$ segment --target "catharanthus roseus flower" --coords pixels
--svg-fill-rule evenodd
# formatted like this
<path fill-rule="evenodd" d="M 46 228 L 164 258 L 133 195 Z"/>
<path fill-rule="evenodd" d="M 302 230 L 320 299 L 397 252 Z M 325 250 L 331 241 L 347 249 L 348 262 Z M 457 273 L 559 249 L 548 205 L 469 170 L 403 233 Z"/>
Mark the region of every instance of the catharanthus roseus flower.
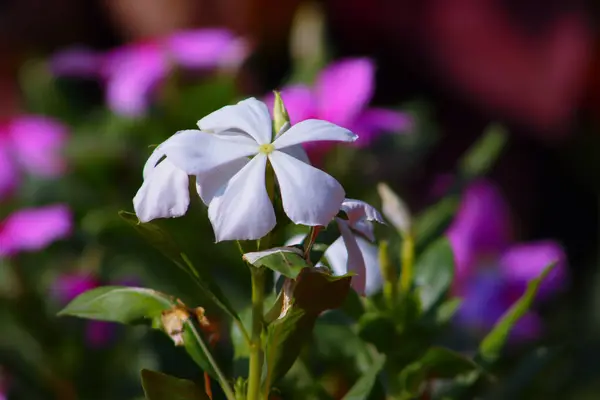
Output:
<path fill-rule="evenodd" d="M 20 173 L 25 172 L 40 177 L 55 177 L 64 172 L 65 164 L 61 152 L 68 137 L 66 126 L 56 120 L 43 116 L 27 115 L 14 118 L 0 127 L 0 199 L 5 196 L 18 185 Z"/>
<path fill-rule="evenodd" d="M 456 266 L 456 274 L 453 290 L 455 295 L 465 298 L 458 314 L 458 322 L 472 328 L 484 330 L 490 329 L 500 317 L 524 292 L 528 281 L 539 276 L 543 269 L 553 262 L 558 264 L 541 285 L 538 297 L 543 299 L 554 293 L 566 283 L 566 257 L 562 248 L 551 240 L 526 243 L 513 243 L 511 239 L 510 214 L 507 205 L 496 187 L 488 181 L 482 180 L 470 185 L 465 192 L 457 215 L 447 233 L 455 254 Z M 541 329 L 541 322 L 535 312 L 530 312 L 517 323 L 514 333 L 515 337 L 522 339 L 538 335 Z"/>
<path fill-rule="evenodd" d="M 382 285 L 382 276 L 379 266 L 378 247 L 371 243 L 375 241 L 374 231 L 372 222 L 385 223 L 380 213 L 369 204 L 359 200 L 345 199 L 340 210 L 347 214 L 348 220 L 336 217 L 335 221 L 338 226 L 341 236 L 328 247 L 324 255 L 335 275 L 340 276 L 351 272 L 356 274 L 352 279 L 352 286 L 357 293 L 370 295 L 378 291 Z M 299 244 L 305 239 L 306 235 L 295 235 L 288 240 L 286 245 Z"/>
<path fill-rule="evenodd" d="M 383 108 L 367 107 L 373 95 L 375 83 L 374 75 L 375 69 L 373 62 L 365 58 L 355 58 L 342 60 L 331 64 L 321 72 L 312 88 L 305 85 L 292 85 L 282 89 L 281 94 L 291 118 L 292 123 L 311 118 L 323 119 L 349 129 L 359 135 L 360 139 L 356 141 L 356 145 L 367 146 L 379 133 L 394 132 L 404 132 L 411 128 L 411 119 L 406 114 Z M 323 148 L 323 143 L 318 145 Z"/>
<path fill-rule="evenodd" d="M 230 68 L 237 66 L 244 60 L 248 51 L 246 43 L 225 29 L 201 29 L 177 32 L 165 37 L 143 42 L 129 44 L 104 53 L 98 52 L 83 48 L 68 49 L 55 55 L 50 63 L 50 67 L 55 75 L 68 77 L 102 79 L 106 87 L 106 100 L 109 107 L 116 113 L 131 117 L 142 116 L 150 105 L 153 91 L 170 73 L 175 66 L 188 70 L 203 70 L 221 67 Z"/>
<path fill-rule="evenodd" d="M 55 241 L 66 238 L 70 235 L 72 228 L 72 216 L 68 206 L 58 204 L 36 208 L 21 209 L 11 214 L 0 222 L 0 257 L 8 257 L 24 251 L 38 251 L 43 249 Z"/>
<path fill-rule="evenodd" d="M 338 212 L 345 195 L 343 188 L 333 177 L 305 162 L 307 157 L 298 145 L 311 141 L 329 140 L 351 142 L 358 137 L 348 130 L 322 120 L 306 120 L 292 126 L 285 125 L 272 140 L 272 122 L 266 104 L 251 97 L 232 106 L 228 106 L 214 112 L 197 122 L 200 130 L 190 130 L 178 132 L 157 148 L 145 168 L 145 180 L 134 199 L 134 209 L 142 222 L 157 218 L 181 216 L 187 208 L 189 200 L 186 175 L 196 175 L 200 198 L 209 206 L 209 215 L 217 240 L 251 240 L 260 239 L 273 229 L 276 223 L 275 212 L 267 191 L 265 173 L 268 163 L 272 166 L 279 188 L 284 211 L 294 223 L 312 226 L 328 224 Z M 165 161 L 155 164 L 162 156 L 166 156 Z"/>

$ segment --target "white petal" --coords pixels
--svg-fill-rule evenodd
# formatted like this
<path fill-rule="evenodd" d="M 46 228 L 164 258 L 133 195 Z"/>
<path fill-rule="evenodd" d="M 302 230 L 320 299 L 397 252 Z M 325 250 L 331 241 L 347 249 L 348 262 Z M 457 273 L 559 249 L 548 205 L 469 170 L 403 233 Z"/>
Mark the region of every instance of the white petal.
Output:
<path fill-rule="evenodd" d="M 221 187 L 222 187 L 250 161 L 248 158 L 241 158 L 219 166 L 205 174 L 196 176 L 196 185 L 197 191 L 205 205 L 209 205 L 215 195 Z"/>
<path fill-rule="evenodd" d="M 266 144 L 271 143 L 272 131 L 272 124 L 270 115 L 267 106 L 262 102 L 254 98 L 250 98 L 233 105 L 224 107 L 212 113 L 198 121 L 198 126 L 203 130 L 210 130 L 215 132 L 237 128 L 253 137 L 258 144 Z"/>
<path fill-rule="evenodd" d="M 373 224 L 365 219 L 363 219 L 355 223 L 351 226 L 352 230 L 361 234 L 366 238 L 372 242 L 376 241 L 375 240 L 374 229 Z"/>
<path fill-rule="evenodd" d="M 379 250 L 377 246 L 368 242 L 359 236 L 355 236 L 365 264 L 366 270 L 366 284 L 365 293 L 368 295 L 378 292 L 381 288 L 383 284 L 383 279 L 379 264 Z"/>
<path fill-rule="evenodd" d="M 300 161 L 280 151 L 274 151 L 268 156 L 273 168 L 280 188 L 284 211 L 294 223 L 311 226 L 326 226 L 338 212 L 345 195 L 344 189 L 334 178 L 322 171 Z"/>
<path fill-rule="evenodd" d="M 307 234 L 296 234 L 289 238 L 284 244 L 285 246 L 289 246 L 302 244 L 303 240 L 306 238 Z"/>
<path fill-rule="evenodd" d="M 154 150 L 146 162 L 143 169 L 143 178 L 146 179 L 152 172 L 161 158 L 165 155 L 161 148 L 161 144 L 154 149 Z"/>
<path fill-rule="evenodd" d="M 362 295 L 365 291 L 367 277 L 366 276 L 367 272 L 364 259 L 355 236 L 351 231 L 348 222 L 341 219 L 335 218 L 341 233 L 342 242 L 332 249 L 333 245 L 328 248 L 325 255 L 336 275 L 342 275 L 341 271 L 352 272 L 356 274 L 352 279 L 352 286 L 356 292 Z"/>
<path fill-rule="evenodd" d="M 290 146 L 313 141 L 335 141 L 352 142 L 356 140 L 358 136 L 346 129 L 326 121 L 312 119 L 308 119 L 300 122 L 294 125 L 272 143 L 276 149 L 281 149 Z"/>
<path fill-rule="evenodd" d="M 258 150 L 258 145 L 234 139 L 224 139 L 220 136 L 196 130 L 187 130 L 179 132 L 163 143 L 161 148 L 172 163 L 190 175 L 200 175 L 210 171 L 217 167 L 238 159 L 252 155 L 257 154 Z"/>
<path fill-rule="evenodd" d="M 209 216 L 215 232 L 216 241 L 229 240 L 256 240 L 261 238 L 273 229 L 276 223 L 274 210 L 266 190 L 265 181 L 265 174 L 267 157 L 263 154 L 258 154 L 216 193 L 209 206 Z"/>
<path fill-rule="evenodd" d="M 157 218 L 167 218 L 180 217 L 186 213 L 189 203 L 189 180 L 187 174 L 174 166 L 169 160 L 164 160 L 153 169 L 147 176 L 133 200 L 135 212 L 141 222 L 147 222 Z"/>
<path fill-rule="evenodd" d="M 365 219 L 368 221 L 375 221 L 382 224 L 385 224 L 383 218 L 377 209 L 367 203 L 363 201 L 352 199 L 345 199 L 342 204 L 340 209 L 345 212 L 348 216 L 351 225 L 361 220 Z"/>
<path fill-rule="evenodd" d="M 311 165 L 310 160 L 305 150 L 303 149 L 301 145 L 295 145 L 279 150 L 307 164 Z"/>

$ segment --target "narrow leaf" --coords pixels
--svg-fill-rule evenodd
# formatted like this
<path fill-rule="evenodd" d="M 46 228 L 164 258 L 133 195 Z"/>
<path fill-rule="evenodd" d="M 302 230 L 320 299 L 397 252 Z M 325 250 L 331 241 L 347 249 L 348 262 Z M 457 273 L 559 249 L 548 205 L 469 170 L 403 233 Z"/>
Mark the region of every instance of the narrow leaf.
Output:
<path fill-rule="evenodd" d="M 378 354 L 370 368 L 363 374 L 341 400 L 366 400 L 369 396 L 374 387 L 377 380 L 377 377 L 383 368 L 386 359 L 384 355 Z"/>
<path fill-rule="evenodd" d="M 209 400 L 209 398 L 200 386 L 191 381 L 174 377 L 166 374 L 145 369 L 142 369 L 141 376 L 142 384 L 146 399 L 151 400 Z"/>
<path fill-rule="evenodd" d="M 219 287 L 208 273 L 204 273 L 195 268 L 186 254 L 181 251 L 168 233 L 157 225 L 153 223 L 140 223 L 136 215 L 125 211 L 120 211 L 118 215 L 129 224 L 148 242 L 172 261 L 180 268 L 185 271 L 200 289 L 204 295 L 227 313 L 231 317 L 239 320 L 239 317 L 227 298 L 223 294 Z"/>
<path fill-rule="evenodd" d="M 256 267 L 266 267 L 287 277 L 295 280 L 301 270 L 310 266 L 304 258 L 301 250 L 294 247 L 279 247 L 263 251 L 257 252 L 253 252 L 244 254 L 243 259 Z"/>
<path fill-rule="evenodd" d="M 498 158 L 508 139 L 507 131 L 503 126 L 496 124 L 489 125 L 483 134 L 469 149 L 459 162 L 459 170 L 464 177 L 471 179 L 486 174 Z"/>
<path fill-rule="evenodd" d="M 520 318 L 524 316 L 530 308 L 541 284 L 545 278 L 556 265 L 555 262 L 544 269 L 538 277 L 530 281 L 525 292 L 505 313 L 496 324 L 490 333 L 484 338 L 479 347 L 479 355 L 481 359 L 489 363 L 494 361 L 498 358 L 503 347 L 506 342 L 511 331 Z"/>
<path fill-rule="evenodd" d="M 382 211 L 387 220 L 403 235 L 408 234 L 412 228 L 412 224 L 410 212 L 407 205 L 405 203 L 389 186 L 383 183 L 379 183 L 377 186 L 378 193 L 382 200 Z"/>

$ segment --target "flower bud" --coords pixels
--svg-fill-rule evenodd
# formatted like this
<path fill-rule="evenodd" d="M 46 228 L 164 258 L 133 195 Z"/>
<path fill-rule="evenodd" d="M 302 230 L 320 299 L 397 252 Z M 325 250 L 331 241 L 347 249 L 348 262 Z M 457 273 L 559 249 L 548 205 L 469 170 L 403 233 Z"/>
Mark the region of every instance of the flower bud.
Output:
<path fill-rule="evenodd" d="M 275 98 L 273 108 L 273 121 L 274 133 L 275 135 L 281 131 L 281 129 L 290 124 L 290 119 L 280 94 L 278 91 L 274 91 Z"/>

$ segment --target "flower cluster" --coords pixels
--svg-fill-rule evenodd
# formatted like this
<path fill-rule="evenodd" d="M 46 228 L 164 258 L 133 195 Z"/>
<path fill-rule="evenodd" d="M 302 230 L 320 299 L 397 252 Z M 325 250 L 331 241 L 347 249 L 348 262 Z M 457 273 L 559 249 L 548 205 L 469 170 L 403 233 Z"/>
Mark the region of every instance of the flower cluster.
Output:
<path fill-rule="evenodd" d="M 168 36 L 143 42 L 137 42 L 105 52 L 98 52 L 85 48 L 71 48 L 56 54 L 50 62 L 51 73 L 58 76 L 101 80 L 106 88 L 106 101 L 111 110 L 118 114 L 130 117 L 143 116 L 150 105 L 154 89 L 166 79 L 174 67 L 196 71 L 208 70 L 216 68 L 234 68 L 243 61 L 248 51 L 246 43 L 227 30 L 219 29 L 202 29 L 176 32 Z"/>
<path fill-rule="evenodd" d="M 327 226 L 334 218 L 342 236 L 331 246 L 326 255 L 335 273 L 355 272 L 359 277 L 352 283 L 359 293 L 376 290 L 381 279 L 377 273 L 366 274 L 365 259 L 372 259 L 376 250 L 363 239 L 374 240 L 371 221 L 383 223 L 381 215 L 371 206 L 359 200 L 345 199 L 345 191 L 333 177 L 311 165 L 301 145 L 308 142 L 323 141 L 354 142 L 358 137 L 349 130 L 325 121 L 313 119 L 304 120 L 292 125 L 286 121 L 275 133 L 267 105 L 255 98 L 251 98 L 234 105 L 225 107 L 205 117 L 198 122 L 199 130 L 187 130 L 178 132 L 157 147 L 144 166 L 144 181 L 133 201 L 135 210 L 140 221 L 147 222 L 157 218 L 180 217 L 186 213 L 190 200 L 188 175 L 195 176 L 197 193 L 208 208 L 208 213 L 217 241 L 230 240 L 258 240 L 267 235 L 277 224 L 273 202 L 274 194 L 268 187 L 268 174 L 277 182 L 283 210 L 292 223 L 308 226 Z M 336 217 L 341 210 L 346 214 L 347 219 Z"/>

